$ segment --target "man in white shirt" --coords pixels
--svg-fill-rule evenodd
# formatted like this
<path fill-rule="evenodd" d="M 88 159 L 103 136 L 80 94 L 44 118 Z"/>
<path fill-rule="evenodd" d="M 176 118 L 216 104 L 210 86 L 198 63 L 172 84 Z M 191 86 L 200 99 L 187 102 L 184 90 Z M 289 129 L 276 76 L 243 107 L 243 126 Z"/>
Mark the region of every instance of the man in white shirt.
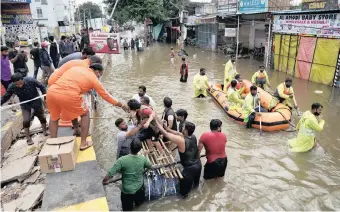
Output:
<path fill-rule="evenodd" d="M 144 85 L 140 85 L 142 86 L 139 86 L 139 90 L 138 94 L 136 94 L 131 98 L 137 100 L 140 104 L 141 102 L 141 97 L 145 97 L 144 96 L 149 98 L 150 102 L 150 106 L 154 109 L 155 109 L 156 105 L 152 98 L 146 94 L 146 87 Z"/>

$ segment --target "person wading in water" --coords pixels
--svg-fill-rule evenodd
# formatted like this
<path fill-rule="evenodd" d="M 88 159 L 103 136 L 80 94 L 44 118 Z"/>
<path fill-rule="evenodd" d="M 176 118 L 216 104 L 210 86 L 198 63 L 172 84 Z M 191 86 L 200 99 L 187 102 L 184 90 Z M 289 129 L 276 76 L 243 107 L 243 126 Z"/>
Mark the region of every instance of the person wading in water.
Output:
<path fill-rule="evenodd" d="M 323 130 L 325 122 L 322 118 L 321 114 L 323 107 L 320 103 L 313 103 L 311 107 L 311 111 L 308 111 L 304 112 L 297 126 L 296 127 L 298 131 L 299 129 L 298 135 L 296 138 L 289 140 L 289 144 L 291 148 L 290 150 L 293 152 L 306 152 L 312 149 L 317 145 L 316 142 L 315 135 L 316 137 L 316 132 L 320 132 Z"/>
<path fill-rule="evenodd" d="M 177 145 L 181 163 L 184 168 L 182 171 L 183 179 L 180 179 L 180 193 L 183 198 L 186 198 L 191 190 L 199 186 L 199 182 L 202 168 L 201 162 L 199 156 L 197 145 L 197 140 L 194 134 L 195 129 L 195 125 L 190 122 L 186 122 L 183 132 L 183 136 L 181 136 L 181 133 L 172 130 L 167 127 L 164 122 L 164 129 L 161 124 L 157 122 L 157 126 L 163 135 L 163 136 L 168 138 L 173 143 Z"/>
<path fill-rule="evenodd" d="M 187 82 L 188 74 L 188 65 L 185 60 L 186 60 L 183 56 L 182 60 L 182 64 L 180 68 L 180 73 L 181 75 L 180 82 Z"/>
<path fill-rule="evenodd" d="M 199 140 L 198 150 L 200 155 L 201 150 L 205 147 L 206 153 L 207 161 L 204 167 L 204 179 L 212 179 L 217 178 L 224 177 L 226 168 L 228 162 L 225 149 L 226 148 L 227 138 L 225 134 L 221 132 L 222 128 L 222 122 L 218 119 L 213 119 L 210 123 L 210 132 L 206 132 L 202 134 Z"/>
<path fill-rule="evenodd" d="M 181 133 L 183 132 L 185 125 L 187 121 L 186 120 L 188 115 L 187 111 L 183 109 L 180 109 L 176 111 L 176 115 L 178 122 L 179 120 L 179 125 L 178 129 L 180 130 L 177 130 Z"/>
<path fill-rule="evenodd" d="M 116 127 L 120 130 L 117 135 L 117 146 L 118 144 L 117 151 L 117 155 L 116 153 L 117 159 L 130 153 L 130 145 L 133 140 L 136 139 L 136 135 L 143 126 L 140 124 L 135 127 L 136 126 L 132 125 L 128 126 L 126 122 L 122 118 L 118 118 L 115 122 Z"/>
<path fill-rule="evenodd" d="M 207 88 L 209 87 L 208 80 L 207 75 L 206 77 L 206 72 L 205 68 L 201 68 L 200 71 L 200 73 L 196 74 L 193 80 L 194 88 L 194 97 L 200 98 L 204 98 L 208 95 L 207 92 Z"/>
<path fill-rule="evenodd" d="M 145 199 L 144 175 L 145 169 L 151 169 L 152 167 L 151 163 L 147 159 L 147 158 L 141 155 L 138 155 L 138 153 L 142 148 L 142 143 L 138 140 L 133 140 L 130 145 L 130 154 L 119 158 L 114 165 L 108 172 L 103 181 L 103 185 L 108 185 L 110 180 L 115 174 L 120 173 L 122 174 L 121 200 L 122 206 L 122 211 L 132 211 L 133 207 L 142 205 Z"/>

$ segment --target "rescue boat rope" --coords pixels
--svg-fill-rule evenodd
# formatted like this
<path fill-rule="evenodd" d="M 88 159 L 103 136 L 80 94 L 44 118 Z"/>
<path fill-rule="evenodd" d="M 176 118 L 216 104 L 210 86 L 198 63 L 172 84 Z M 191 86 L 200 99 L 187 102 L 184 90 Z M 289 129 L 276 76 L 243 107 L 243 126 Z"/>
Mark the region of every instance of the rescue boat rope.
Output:
<path fill-rule="evenodd" d="M 281 115 L 290 125 L 296 129 L 296 125 L 295 127 L 291 122 L 292 121 L 287 120 L 285 116 L 279 111 L 277 110 L 284 109 L 289 110 L 289 111 L 291 114 L 292 116 L 292 111 L 290 109 L 286 108 L 279 108 L 274 111 L 272 112 L 278 112 L 280 115 L 281 113 Z M 295 132 L 293 131 L 286 131 L 289 132 Z"/>
<path fill-rule="evenodd" d="M 41 95 L 32 99 L 28 100 L 18 103 L 4 106 L 1 107 L 1 111 L 9 109 L 13 107 L 14 107 L 30 102 L 46 96 L 46 94 L 42 94 L 44 95 Z"/>

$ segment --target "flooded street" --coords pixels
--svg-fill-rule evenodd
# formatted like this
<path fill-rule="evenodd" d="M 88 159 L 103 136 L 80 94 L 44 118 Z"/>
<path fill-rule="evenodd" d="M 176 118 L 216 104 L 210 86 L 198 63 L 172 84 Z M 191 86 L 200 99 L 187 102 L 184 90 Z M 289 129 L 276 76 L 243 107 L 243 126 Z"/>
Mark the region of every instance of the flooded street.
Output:
<path fill-rule="evenodd" d="M 209 130 L 210 119 L 219 118 L 223 123 L 222 128 L 228 139 L 226 148 L 228 159 L 227 172 L 224 179 L 208 181 L 202 180 L 199 188 L 190 193 L 188 198 L 184 200 L 179 197 L 169 197 L 156 201 L 147 202 L 136 210 L 173 210 L 177 211 L 190 210 L 210 211 L 215 210 L 340 210 L 340 134 L 339 130 L 340 110 L 340 90 L 327 86 L 294 78 L 293 83 L 297 101 L 301 111 L 309 110 L 312 102 L 320 102 L 324 107 L 322 115 L 326 122 L 324 130 L 316 135 L 319 147 L 311 152 L 302 154 L 295 154 L 288 151 L 287 140 L 297 135 L 297 132 L 276 132 L 259 134 L 258 130 L 246 129 L 227 117 L 226 113 L 210 98 L 202 99 L 194 99 L 192 79 L 202 66 L 206 68 L 209 81 L 213 83 L 222 83 L 224 73 L 224 64 L 229 60 L 222 54 L 218 54 L 197 48 L 185 48 L 188 54 L 189 74 L 188 83 L 179 83 L 179 76 L 180 57 L 176 58 L 175 66 L 170 65 L 170 45 L 161 43 L 155 43 L 143 52 L 123 52 L 119 55 L 111 55 L 111 65 L 105 72 L 102 81 L 107 90 L 121 101 L 126 102 L 138 91 L 138 85 L 145 85 L 147 89 L 147 94 L 151 96 L 157 104 L 156 110 L 160 116 L 163 109 L 163 99 L 166 95 L 172 99 L 174 111 L 180 108 L 186 109 L 189 113 L 188 120 L 196 124 L 195 134 L 198 139 L 202 133 Z M 111 119 L 95 119 L 95 129 L 93 135 L 95 139 L 95 149 L 100 166 L 105 170 L 111 168 L 116 159 L 116 137 L 117 129 L 114 124 L 116 118 L 128 116 L 121 111 L 100 99 L 100 103 L 96 117 L 110 117 Z M 110 210 L 120 210 L 120 193 L 118 188 L 119 182 L 105 187 Z M 238 63 L 238 71 L 246 79 L 250 79 L 260 64 L 256 61 L 241 59 Z M 277 72 L 268 72 L 273 89 L 280 83 L 284 81 L 285 74 Z M 314 90 L 321 90 L 324 94 L 315 94 Z M 298 119 L 294 114 L 293 118 L 296 124 Z M 206 162 L 204 157 L 202 164 Z M 196 54 L 196 59 L 192 58 Z"/>

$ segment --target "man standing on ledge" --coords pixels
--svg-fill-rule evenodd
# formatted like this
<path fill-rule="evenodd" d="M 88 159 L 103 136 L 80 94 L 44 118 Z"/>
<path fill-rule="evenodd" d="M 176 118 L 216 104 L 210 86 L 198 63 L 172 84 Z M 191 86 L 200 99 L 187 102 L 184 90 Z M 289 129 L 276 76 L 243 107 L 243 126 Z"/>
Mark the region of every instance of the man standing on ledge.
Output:
<path fill-rule="evenodd" d="M 121 108 L 125 111 L 129 110 L 127 106 L 119 102 L 110 95 L 105 89 L 98 79 L 103 73 L 103 66 L 100 64 L 92 64 L 89 68 L 83 67 L 74 67 L 67 71 L 53 84 L 49 87 L 46 98 L 47 100 L 47 106 L 50 112 L 50 123 L 49 127 L 52 138 L 56 138 L 58 130 L 58 120 L 60 119 L 67 121 L 72 121 L 75 135 L 79 135 L 79 131 L 78 117 L 81 116 L 81 141 L 80 150 L 84 150 L 92 146 L 92 141 L 87 141 L 88 131 L 89 131 L 90 119 L 88 107 L 81 96 L 92 89 L 95 89 L 98 94 L 105 100 L 113 105 Z"/>
<path fill-rule="evenodd" d="M 65 57 L 59 62 L 58 67 L 59 68 L 66 63 L 71 60 L 81 60 L 91 58 L 89 57 L 95 55 L 95 53 L 91 47 L 86 47 L 81 51 L 83 52 L 77 52 L 70 54 L 69 55 Z"/>
<path fill-rule="evenodd" d="M 227 138 L 225 134 L 221 132 L 222 122 L 218 119 L 213 119 L 210 123 L 211 132 L 206 132 L 202 134 L 199 140 L 198 150 L 200 155 L 200 153 L 203 147 L 205 148 L 206 152 L 207 161 L 204 167 L 204 179 L 210 179 L 219 178 L 224 176 L 227 165 L 228 160 L 227 159 L 225 148 L 226 148 Z"/>
<path fill-rule="evenodd" d="M 316 137 L 316 132 L 321 132 L 323 129 L 325 123 L 326 122 L 322 119 L 321 114 L 323 107 L 320 103 L 313 103 L 311 107 L 311 111 L 308 111 L 304 112 L 296 128 L 299 130 L 298 135 L 296 138 L 289 140 L 289 144 L 292 152 L 306 152 L 310 150 L 316 146 L 315 135 Z"/>
<path fill-rule="evenodd" d="M 14 73 L 11 78 L 12 83 L 11 83 L 6 91 L 6 93 L 1 99 L 1 106 L 10 99 L 13 94 L 17 95 L 21 103 L 22 102 L 33 99 L 40 96 L 36 88 L 39 88 L 43 95 L 46 93 L 46 88 L 39 82 L 36 79 L 29 77 L 22 78 L 24 77 L 19 73 Z M 42 126 L 43 134 L 47 137 L 46 119 L 42 105 L 42 102 L 40 98 L 20 105 L 22 110 L 23 121 L 23 125 L 28 145 L 34 144 L 31 138 L 29 129 L 31 120 L 31 112 L 33 108 L 33 115 L 38 117 Z"/>
<path fill-rule="evenodd" d="M 137 100 L 140 104 L 141 102 L 141 98 L 145 96 L 149 98 L 150 102 L 150 106 L 154 109 L 155 109 L 156 105 L 152 98 L 146 94 L 146 87 L 144 85 L 140 85 L 142 86 L 139 86 L 139 90 L 138 94 L 136 94 L 131 98 Z"/>
<path fill-rule="evenodd" d="M 122 175 L 121 201 L 123 211 L 132 211 L 133 207 L 142 205 L 145 199 L 144 177 L 144 173 L 145 169 L 151 169 L 152 167 L 151 163 L 143 156 L 137 154 L 142 148 L 142 143 L 138 140 L 133 140 L 130 145 L 130 154 L 119 158 L 114 165 L 108 172 L 103 180 L 103 184 L 105 185 L 109 184 L 109 180 L 116 174 L 120 172 Z"/>

